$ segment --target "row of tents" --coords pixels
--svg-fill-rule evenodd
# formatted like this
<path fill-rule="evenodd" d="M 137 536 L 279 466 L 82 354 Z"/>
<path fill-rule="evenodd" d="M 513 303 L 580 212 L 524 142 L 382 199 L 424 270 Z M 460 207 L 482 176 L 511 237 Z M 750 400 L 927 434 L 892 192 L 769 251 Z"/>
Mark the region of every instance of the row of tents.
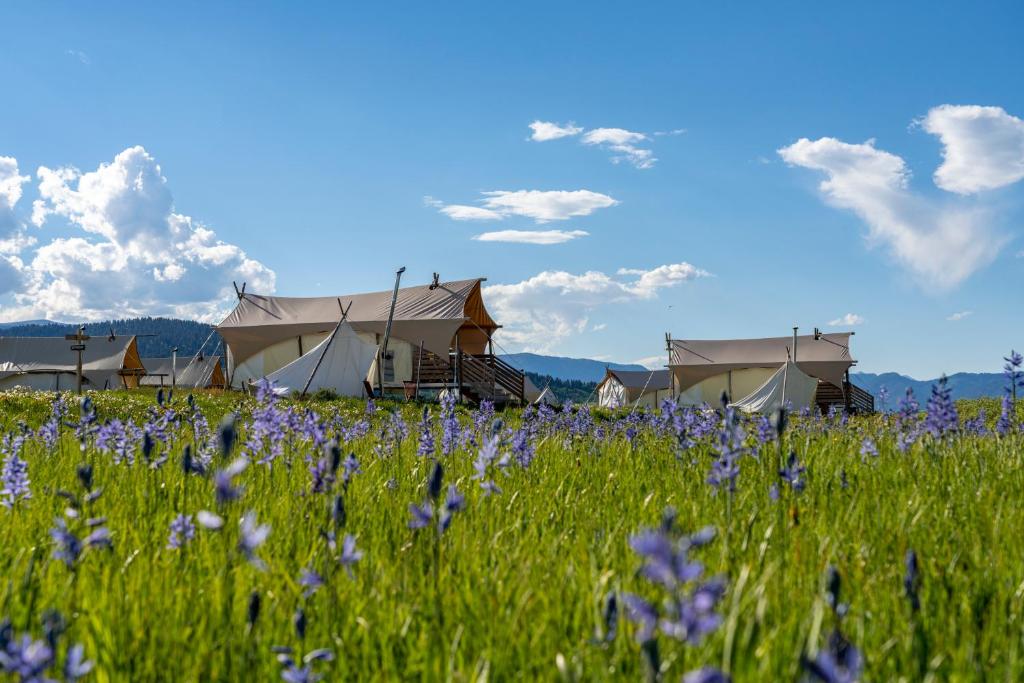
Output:
<path fill-rule="evenodd" d="M 216 327 L 226 350 L 225 357 L 200 355 L 179 360 L 140 358 L 134 336 L 89 340 L 83 353 L 82 375 L 87 387 L 99 389 L 160 385 L 246 389 L 263 377 L 288 391 L 311 392 L 324 388 L 349 397 L 388 394 L 410 398 L 450 391 L 471 402 L 486 399 L 499 403 L 557 403 L 549 387 L 539 391 L 522 372 L 494 353 L 494 334 L 500 327 L 483 304 L 482 278 L 442 282 L 436 276 L 432 284 L 371 293 L 325 297 L 281 297 L 247 293 L 243 284 L 234 310 Z M 609 369 L 596 392 L 599 405 L 610 407 L 653 407 L 669 396 L 686 405 L 717 404 L 724 392 L 739 410 L 762 413 L 784 403 L 797 409 L 841 404 L 846 410 L 870 411 L 874 406 L 869 394 L 849 383 L 848 369 L 855 363 L 849 349 L 851 333 L 821 334 L 740 340 L 668 340 L 668 366 L 661 370 L 630 372 Z M 0 390 L 18 385 L 38 389 L 63 389 L 75 386 L 77 356 L 65 338 L 0 338 Z"/>
<path fill-rule="evenodd" d="M 146 358 L 139 355 L 136 337 L 131 335 L 93 338 L 83 345 L 81 371 L 83 388 L 100 390 L 136 388 L 140 386 L 175 386 L 191 388 L 224 388 L 225 382 L 220 356 L 205 356 L 198 354 L 190 358 Z M 73 389 L 77 386 L 78 366 L 78 353 L 72 349 L 69 341 L 62 337 L 0 337 L 0 391 L 19 387 L 48 391 Z"/>

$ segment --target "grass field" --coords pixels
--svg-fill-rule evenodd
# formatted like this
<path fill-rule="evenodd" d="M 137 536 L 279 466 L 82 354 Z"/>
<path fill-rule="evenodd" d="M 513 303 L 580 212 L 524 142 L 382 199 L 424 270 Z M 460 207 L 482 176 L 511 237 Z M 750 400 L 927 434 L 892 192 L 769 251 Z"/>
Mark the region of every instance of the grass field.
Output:
<path fill-rule="evenodd" d="M 0 516 L 0 613 L 11 625 L 0 634 L 1 665 L 27 681 L 34 666 L 54 679 L 74 679 L 80 644 L 86 681 L 314 680 L 637 680 L 654 674 L 667 682 L 709 666 L 739 681 L 786 681 L 838 664 L 830 680 L 1021 680 L 1024 676 L 1024 446 L 1019 415 L 1001 414 L 999 401 L 961 403 L 958 418 L 948 402 L 865 419 L 793 417 L 779 440 L 767 420 L 724 421 L 719 412 L 679 410 L 661 414 L 613 414 L 583 409 L 554 414 L 514 411 L 497 414 L 432 409 L 425 428 L 421 406 L 381 404 L 371 413 L 358 401 L 312 402 L 202 394 L 191 407 L 184 394 L 158 405 L 155 393 L 94 393 L 95 421 L 82 427 L 77 398 L 66 394 L 67 413 L 55 427 L 51 394 L 0 393 L 4 464 Z M 234 445 L 225 450 L 221 419 L 237 411 Z M 173 545 L 170 528 L 178 515 L 189 515 Z M 918 565 L 908 578 L 907 555 L 913 549 Z M 689 536 L 711 525 L 715 538 Z M 719 680 L 708 670 L 687 680 Z M 670 507 L 675 521 L 659 530 Z"/>

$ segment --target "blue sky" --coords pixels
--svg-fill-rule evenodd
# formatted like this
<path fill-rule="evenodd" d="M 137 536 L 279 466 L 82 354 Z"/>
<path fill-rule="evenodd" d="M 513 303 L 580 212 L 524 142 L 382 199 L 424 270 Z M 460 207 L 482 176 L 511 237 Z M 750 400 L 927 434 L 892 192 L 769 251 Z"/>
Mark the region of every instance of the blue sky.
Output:
<path fill-rule="evenodd" d="M 165 7 L 24 3 L 6 7 L 0 61 L 6 93 L 0 102 L 0 317 L 74 320 L 119 312 L 189 315 L 214 319 L 228 306 L 231 279 L 292 296 L 387 289 L 401 264 L 409 283 L 484 275 L 509 349 L 659 364 L 666 330 L 681 338 L 784 335 L 792 328 L 856 329 L 854 352 L 863 371 L 898 370 L 921 378 L 959 370 L 995 371 L 1011 346 L 1024 347 L 1019 295 L 1024 255 L 1024 42 L 1018 38 L 1024 12 L 1020 3 L 858 3 L 842 8 L 803 3 L 621 5 L 520 3 L 497 9 L 477 3 L 325 5 L 176 3 Z M 559 125 L 563 138 L 536 140 L 533 122 Z M 494 239 L 569 240 L 546 245 L 472 239 L 489 232 Z"/>

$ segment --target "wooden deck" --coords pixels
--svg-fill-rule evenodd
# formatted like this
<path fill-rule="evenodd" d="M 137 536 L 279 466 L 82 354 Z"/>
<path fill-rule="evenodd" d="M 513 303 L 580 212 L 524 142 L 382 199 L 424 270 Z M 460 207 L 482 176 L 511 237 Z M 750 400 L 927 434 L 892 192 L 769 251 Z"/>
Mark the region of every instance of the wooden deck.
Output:
<path fill-rule="evenodd" d="M 447 359 L 424 349 L 421 356 L 418 351 L 413 357 L 413 377 L 410 383 L 424 389 L 438 390 L 443 389 L 453 390 L 475 402 L 486 399 L 500 404 L 512 401 L 521 403 L 525 402 L 525 374 L 493 354 L 469 354 L 459 351 L 450 352 Z"/>
<path fill-rule="evenodd" d="M 870 393 L 846 380 L 843 383 L 843 387 L 839 387 L 833 384 L 819 380 L 815 401 L 823 415 L 827 415 L 834 405 L 840 405 L 847 413 L 856 414 L 868 414 L 874 412 L 874 397 Z"/>

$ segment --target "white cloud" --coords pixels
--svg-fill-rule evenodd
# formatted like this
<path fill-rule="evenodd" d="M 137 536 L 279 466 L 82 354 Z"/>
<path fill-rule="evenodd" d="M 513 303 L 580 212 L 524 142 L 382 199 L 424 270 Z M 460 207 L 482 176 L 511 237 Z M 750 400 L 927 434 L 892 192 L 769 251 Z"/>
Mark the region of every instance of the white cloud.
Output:
<path fill-rule="evenodd" d="M 829 177 L 818 186 L 828 202 L 838 207 L 853 210 L 868 226 L 869 243 L 885 245 L 896 260 L 910 270 L 925 283 L 942 288 L 955 286 L 994 258 L 1006 240 L 990 228 L 988 211 L 984 207 L 924 198 L 911 192 L 908 187 L 909 171 L 900 157 L 876 148 L 873 141 L 855 145 L 832 138 L 823 138 L 813 141 L 805 138 L 777 151 L 786 163 L 824 172 Z"/>
<path fill-rule="evenodd" d="M 618 201 L 607 195 L 587 190 L 559 191 L 523 190 L 515 191 L 497 190 L 483 193 L 483 207 L 457 204 L 445 205 L 428 196 L 427 203 L 455 220 L 499 220 L 508 216 L 521 216 L 533 219 L 538 223 L 565 220 L 574 217 L 586 216 L 600 209 L 617 205 Z"/>
<path fill-rule="evenodd" d="M 843 316 L 828 322 L 829 326 L 836 327 L 840 326 L 845 327 L 860 325 L 864 323 L 865 319 L 860 315 L 853 313 L 848 313 Z"/>
<path fill-rule="evenodd" d="M 582 333 L 587 329 L 591 313 L 601 307 L 638 301 L 655 297 L 660 289 L 673 287 L 708 273 L 686 263 L 660 266 L 650 270 L 621 270 L 618 278 L 599 271 L 574 274 L 563 271 L 545 271 L 518 283 L 485 286 L 484 295 L 489 307 L 504 326 L 500 333 L 501 342 L 526 350 L 548 351 L 568 336 Z"/>
<path fill-rule="evenodd" d="M 89 55 L 83 51 L 79 50 L 71 49 L 64 51 L 67 55 L 72 57 L 84 65 L 87 66 L 91 65 L 91 59 Z"/>
<path fill-rule="evenodd" d="M 531 140 L 540 142 L 575 136 L 582 134 L 581 142 L 586 145 L 599 147 L 615 152 L 611 159 L 613 163 L 627 162 L 640 169 L 651 169 L 657 161 L 652 150 L 638 144 L 652 139 L 647 134 L 620 128 L 595 128 L 586 131 L 573 123 L 563 124 L 536 120 L 529 125 L 532 131 Z M 681 128 L 655 132 L 653 136 L 658 137 L 679 135 L 685 133 L 685 129 Z"/>
<path fill-rule="evenodd" d="M 449 205 L 439 208 L 440 211 L 454 220 L 462 221 L 471 220 L 500 220 L 504 217 L 501 213 L 485 208 L 467 205 Z"/>
<path fill-rule="evenodd" d="M 972 315 L 974 311 L 968 310 L 957 312 L 952 314 L 946 318 L 949 321 L 960 321 Z"/>
<path fill-rule="evenodd" d="M 536 120 L 528 125 L 532 131 L 531 135 L 531 139 L 538 142 L 554 140 L 565 137 L 574 136 L 582 132 L 583 128 L 576 126 L 572 123 L 564 124 Z"/>
<path fill-rule="evenodd" d="M 24 286 L 14 293 L 12 306 L 0 309 L 0 315 L 11 317 L 49 317 L 69 319 L 87 319 L 146 314 L 162 314 L 213 319 L 233 304 L 231 280 L 248 281 L 250 290 L 272 292 L 275 285 L 275 273 L 246 255 L 240 247 L 218 240 L 214 232 L 188 216 L 176 212 L 171 192 L 156 160 L 141 147 L 132 147 L 118 154 L 111 163 L 102 163 L 96 170 L 84 173 L 72 168 L 51 169 L 41 166 L 37 172 L 39 197 L 32 210 L 32 221 L 41 228 L 53 217 L 64 218 L 70 228 L 80 231 L 72 236 L 55 238 L 24 257 Z"/>
<path fill-rule="evenodd" d="M 583 144 L 600 146 L 616 153 L 611 159 L 615 164 L 625 160 L 640 169 L 650 169 L 657 160 L 653 155 L 652 150 L 638 147 L 637 144 L 649 139 L 647 135 L 641 133 L 619 128 L 597 128 L 586 132 L 582 139 Z"/>
<path fill-rule="evenodd" d="M 508 191 L 501 190 L 482 193 L 486 196 L 484 203 L 487 208 L 505 215 L 516 215 L 531 218 L 540 223 L 590 215 L 596 210 L 613 206 L 620 202 L 607 195 L 587 190 L 563 191 L 548 191 L 530 190 Z"/>
<path fill-rule="evenodd" d="M 959 194 L 972 194 L 1005 186 L 1024 179 L 1024 120 L 1011 115 L 1001 108 L 992 106 L 965 106 L 943 105 L 931 109 L 920 123 L 927 132 L 939 137 L 944 147 L 943 154 L 944 161 L 934 174 L 934 183 L 942 189 Z"/>
<path fill-rule="evenodd" d="M 474 240 L 489 242 L 502 242 L 547 245 L 559 244 L 589 235 L 587 231 L 579 230 L 564 231 L 560 230 L 532 231 L 511 230 L 502 230 L 482 233 L 473 237 Z"/>
<path fill-rule="evenodd" d="M 608 326 L 607 323 L 597 323 L 599 324 L 594 324 L 591 329 L 592 331 L 596 332 L 605 330 Z"/>

